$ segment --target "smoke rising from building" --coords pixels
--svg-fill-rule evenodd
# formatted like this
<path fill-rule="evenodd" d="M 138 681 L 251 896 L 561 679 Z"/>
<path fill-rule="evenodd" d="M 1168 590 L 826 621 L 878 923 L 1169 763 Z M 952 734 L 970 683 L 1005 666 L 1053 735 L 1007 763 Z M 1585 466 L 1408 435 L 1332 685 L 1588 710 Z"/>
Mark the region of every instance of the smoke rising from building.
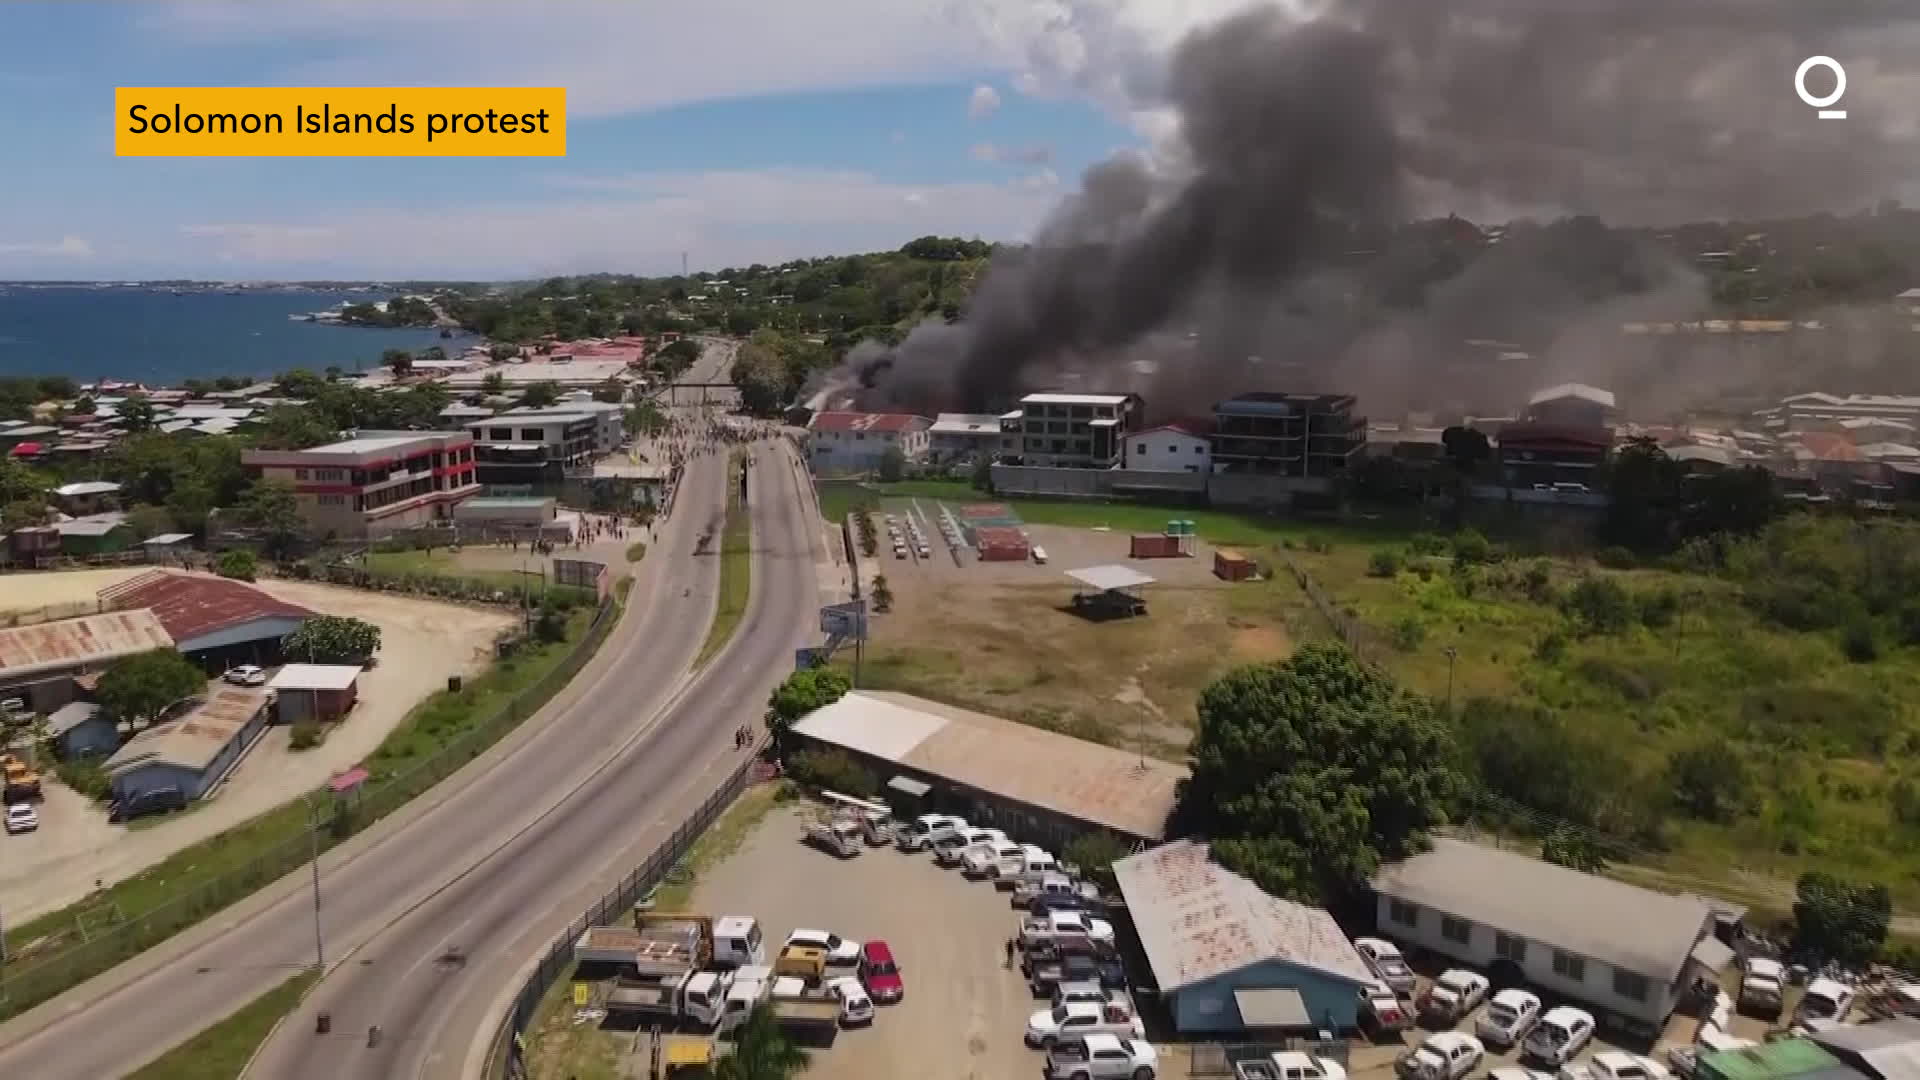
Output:
<path fill-rule="evenodd" d="M 1915 177 L 1920 7 L 1895 0 L 1332 0 L 1307 19 L 1262 6 L 1189 34 L 1157 73 L 1129 72 L 1120 80 L 1178 116 L 1182 147 L 1170 160 L 1125 153 L 1094 167 L 1027 245 L 995 259 L 957 325 L 925 324 L 893 350 L 863 344 L 848 358 L 865 406 L 931 410 L 993 407 L 1023 389 L 1060 383 L 1141 390 L 1161 416 L 1202 407 L 1221 392 L 1251 388 L 1357 390 L 1371 409 L 1432 402 L 1464 388 L 1446 385 L 1448 356 L 1470 337 L 1520 333 L 1551 346 L 1540 367 L 1560 377 L 1608 378 L 1606 337 L 1624 318 L 1697 317 L 1706 302 L 1700 277 L 1668 256 L 1589 222 L 1515 231 L 1454 276 L 1367 259 L 1367 247 L 1391 237 L 1394 259 L 1417 259 L 1421 249 L 1396 222 L 1453 210 L 1484 219 L 1595 214 L 1613 223 L 1656 223 L 1853 209 L 1899 193 Z M 1820 123 L 1794 93 L 1793 69 L 1816 51 L 1844 59 L 1850 120 Z"/>

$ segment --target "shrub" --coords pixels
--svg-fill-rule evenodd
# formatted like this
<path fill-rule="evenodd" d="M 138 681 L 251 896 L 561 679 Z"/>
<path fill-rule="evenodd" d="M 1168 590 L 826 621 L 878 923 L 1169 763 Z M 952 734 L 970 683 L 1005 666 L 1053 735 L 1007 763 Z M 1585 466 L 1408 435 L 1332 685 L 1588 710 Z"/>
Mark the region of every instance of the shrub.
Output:
<path fill-rule="evenodd" d="M 1627 570 L 1637 566 L 1637 560 L 1633 552 L 1623 546 L 1613 545 L 1600 549 L 1595 556 L 1596 562 L 1603 567 L 1616 570 Z"/>
<path fill-rule="evenodd" d="M 1414 572 L 1421 582 L 1430 582 L 1433 573 L 1431 565 L 1423 562 L 1414 566 Z"/>
<path fill-rule="evenodd" d="M 1529 563 L 1523 575 L 1523 583 L 1528 597 L 1536 602 L 1545 602 L 1551 598 L 1551 570 L 1549 564 L 1542 559 Z"/>
<path fill-rule="evenodd" d="M 1492 546 L 1485 536 L 1476 530 L 1469 528 L 1461 531 L 1453 536 L 1451 544 L 1454 559 L 1457 563 L 1471 565 L 1489 561 L 1493 552 Z"/>
<path fill-rule="evenodd" d="M 1843 652 L 1849 660 L 1855 663 L 1869 663 L 1879 659 L 1880 649 L 1876 628 L 1870 618 L 1863 614 L 1857 614 L 1849 623 L 1843 633 L 1842 640 Z"/>
<path fill-rule="evenodd" d="M 215 571 L 219 576 L 249 582 L 255 581 L 257 570 L 257 559 L 252 551 L 242 548 L 234 548 L 221 553 L 215 560 Z"/>
<path fill-rule="evenodd" d="M 1610 633 L 1625 629 L 1635 614 L 1633 602 L 1624 588 L 1617 582 L 1607 578 L 1588 576 L 1573 588 L 1563 603 L 1568 614 L 1578 619 L 1588 631 L 1596 633 Z"/>
<path fill-rule="evenodd" d="M 534 625 L 534 637 L 544 643 L 556 643 L 564 640 L 566 636 L 566 622 L 565 617 L 552 608 L 544 608 Z"/>
<path fill-rule="evenodd" d="M 1065 860 L 1080 868 L 1084 875 L 1105 889 L 1114 889 L 1117 883 L 1112 871 L 1113 863 L 1128 854 L 1127 848 L 1110 833 L 1101 831 L 1081 835 L 1067 845 L 1063 853 Z"/>
<path fill-rule="evenodd" d="M 1670 625 L 1679 612 L 1680 598 L 1674 591 L 1663 589 L 1644 594 L 1639 598 L 1640 618 L 1645 625 L 1651 628 L 1662 628 Z"/>
<path fill-rule="evenodd" d="M 1315 535 L 1307 538 L 1304 542 L 1305 550 L 1315 554 L 1326 554 L 1330 552 L 1332 545 L 1325 537 Z"/>
<path fill-rule="evenodd" d="M 301 721 L 292 726 L 289 737 L 289 747 L 293 750 L 305 750 L 318 745 L 322 741 L 320 724 L 309 721 Z"/>
<path fill-rule="evenodd" d="M 1889 801 L 1892 818 L 1898 824 L 1909 826 L 1920 825 L 1920 789 L 1911 778 L 1903 778 L 1895 783 L 1889 791 Z"/>
<path fill-rule="evenodd" d="M 107 798 L 111 790 L 110 780 L 101 765 L 101 759 L 91 758 L 58 761 L 54 770 L 61 782 L 71 789 L 90 799 L 101 800 Z"/>
<path fill-rule="evenodd" d="M 804 751 L 793 756 L 787 764 L 787 774 L 803 786 L 830 790 L 843 794 L 864 798 L 874 795 L 879 789 L 873 774 L 843 752 L 836 750 Z"/>
<path fill-rule="evenodd" d="M 1534 652 L 1537 659 L 1546 662 L 1554 662 L 1564 656 L 1567 644 L 1567 635 L 1559 630 L 1554 630 L 1542 637 L 1536 644 Z"/>
<path fill-rule="evenodd" d="M 1370 558 L 1368 572 L 1371 576 L 1383 578 L 1392 578 L 1398 573 L 1401 563 L 1399 556 L 1391 550 L 1383 549 L 1374 552 Z"/>
<path fill-rule="evenodd" d="M 1414 616 L 1407 616 L 1396 622 L 1392 628 L 1392 640 L 1395 647 L 1404 652 L 1411 652 L 1419 648 L 1426 636 L 1426 625 Z"/>
<path fill-rule="evenodd" d="M 1414 534 L 1409 540 L 1409 551 L 1416 556 L 1429 556 L 1439 554 L 1447 550 L 1447 543 L 1443 538 L 1431 533 L 1422 532 Z"/>

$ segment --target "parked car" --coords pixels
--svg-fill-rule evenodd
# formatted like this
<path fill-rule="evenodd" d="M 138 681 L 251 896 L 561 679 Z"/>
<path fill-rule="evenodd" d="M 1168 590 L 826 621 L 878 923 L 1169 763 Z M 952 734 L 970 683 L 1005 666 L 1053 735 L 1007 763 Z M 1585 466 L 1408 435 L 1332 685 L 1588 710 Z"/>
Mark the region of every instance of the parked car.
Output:
<path fill-rule="evenodd" d="M 1067 874 L 1050 869 L 1016 885 L 1011 896 L 1012 907 L 1030 908 L 1033 900 L 1050 895 L 1070 895 L 1093 891 L 1076 884 Z"/>
<path fill-rule="evenodd" d="M 251 687 L 263 686 L 267 681 L 267 674 L 262 668 L 252 665 L 238 665 L 223 672 L 223 679 L 232 685 Z"/>
<path fill-rule="evenodd" d="M 1569 1006 L 1558 1006 L 1547 1011 L 1522 1042 L 1522 1053 L 1525 1058 L 1556 1068 L 1573 1060 L 1592 1038 L 1595 1032 L 1595 1019 L 1584 1010 Z"/>
<path fill-rule="evenodd" d="M 1051 997 L 1056 984 L 1071 982 L 1092 981 L 1111 988 L 1124 989 L 1127 985 L 1125 966 L 1112 944 L 1081 937 L 1070 936 L 1027 943 L 1020 965 L 1035 997 Z"/>
<path fill-rule="evenodd" d="M 1556 1075 L 1556 1080 L 1666 1080 L 1671 1075 L 1665 1066 L 1652 1059 L 1639 1055 L 1616 1051 L 1604 1051 L 1595 1054 L 1589 1062 L 1563 1065 Z"/>
<path fill-rule="evenodd" d="M 31 803 L 13 803 L 6 808 L 5 827 L 7 833 L 14 834 L 37 830 L 39 823 L 36 808 Z"/>
<path fill-rule="evenodd" d="M 963 853 L 962 866 L 963 873 L 970 878 L 998 878 L 1002 873 L 1016 872 L 1020 864 L 1021 846 L 1008 841 L 977 845 Z"/>
<path fill-rule="evenodd" d="M 1048 1053 L 1043 1072 L 1047 1080 L 1154 1080 L 1157 1070 L 1157 1052 L 1143 1039 L 1125 1038 L 1110 1034 L 1090 1034 L 1057 1041 Z"/>
<path fill-rule="evenodd" d="M 998 829 L 970 828 L 948 833 L 934 842 L 933 849 L 935 863 L 944 866 L 963 866 L 965 853 L 975 845 L 987 845 L 1009 842 L 1005 833 Z"/>
<path fill-rule="evenodd" d="M 188 800 L 181 788 L 169 786 L 145 791 L 127 799 L 117 800 L 109 806 L 109 823 L 119 823 L 148 814 L 169 812 L 185 808 Z"/>
<path fill-rule="evenodd" d="M 949 832 L 967 828 L 968 824 L 964 819 L 953 815 L 935 814 L 926 814 L 918 817 L 897 832 L 896 843 L 902 851 L 914 851 L 926 849 Z"/>
<path fill-rule="evenodd" d="M 834 933 L 820 930 L 800 928 L 793 931 L 786 940 L 786 945 L 790 947 L 795 945 L 820 949 L 826 952 L 828 966 L 853 966 L 859 964 L 862 954 L 861 943 L 847 940 Z"/>
<path fill-rule="evenodd" d="M 1123 992 L 1109 987 L 1097 980 L 1058 981 L 1052 988 L 1052 1004 L 1056 1006 L 1079 1002 L 1106 1003 L 1127 1000 Z"/>
<path fill-rule="evenodd" d="M 1048 556 L 1046 550 L 1040 546 L 1036 545 L 1031 548 L 1030 553 L 1034 563 L 1043 565 L 1048 562 Z"/>
<path fill-rule="evenodd" d="M 1776 960 L 1763 957 L 1751 957 L 1747 961 L 1741 982 L 1738 1003 L 1741 1010 L 1771 1019 L 1777 1019 L 1783 1009 L 1786 974 L 1784 966 Z"/>
<path fill-rule="evenodd" d="M 1416 1047 L 1400 1057 L 1395 1063 L 1395 1072 L 1405 1080 L 1460 1080 L 1476 1068 L 1484 1056 L 1484 1049 L 1475 1037 L 1455 1032 L 1439 1032 L 1429 1036 Z"/>
<path fill-rule="evenodd" d="M 1432 1022 L 1451 1025 L 1470 1014 L 1486 997 L 1490 984 L 1486 977 L 1465 969 L 1449 969 L 1433 982 L 1420 1002 L 1420 1014 Z"/>
<path fill-rule="evenodd" d="M 1518 1045 L 1538 1021 L 1542 1011 L 1542 1002 L 1537 996 L 1527 991 L 1509 987 L 1495 993 L 1488 1006 L 1475 1025 L 1475 1032 L 1485 1045 L 1507 1049 Z"/>
<path fill-rule="evenodd" d="M 860 980 L 851 976 L 842 976 L 827 981 L 827 988 L 839 999 L 841 1007 L 840 1023 L 844 1026 L 855 1026 L 871 1023 L 874 1017 L 874 1003 Z"/>
<path fill-rule="evenodd" d="M 1347 1073 L 1344 1066 L 1330 1059 L 1317 1057 L 1298 1051 L 1274 1052 L 1265 1058 L 1235 1062 L 1235 1080 L 1345 1080 Z"/>
<path fill-rule="evenodd" d="M 1144 1038 L 1144 1024 L 1126 1003 L 1071 1002 L 1033 1013 L 1026 1027 L 1025 1041 L 1032 1046 L 1049 1047 L 1062 1038 L 1092 1034 L 1107 1034 L 1127 1038 Z"/>
<path fill-rule="evenodd" d="M 885 1004 L 897 1003 L 904 998 L 904 985 L 899 968 L 887 943 L 875 940 L 866 942 L 862 947 L 860 966 L 860 975 L 874 1001 Z"/>
<path fill-rule="evenodd" d="M 1362 1001 L 1357 1020 L 1361 1030 L 1369 1039 L 1380 1041 L 1389 1037 L 1398 1038 L 1398 1033 L 1412 1026 L 1414 1018 L 1399 996 L 1386 983 L 1376 980 L 1361 994 Z"/>
<path fill-rule="evenodd" d="M 1855 991 L 1851 986 L 1825 976 L 1811 979 L 1795 1011 L 1795 1024 L 1804 1026 L 1814 1022 L 1844 1023 L 1853 1006 Z"/>
<path fill-rule="evenodd" d="M 1023 944 L 1052 941 L 1063 938 L 1087 939 L 1108 944 L 1114 942 L 1114 929 L 1111 923 L 1073 911 L 1054 911 L 1044 916 L 1029 916 L 1022 919 L 1018 940 Z"/>
<path fill-rule="evenodd" d="M 1354 940 L 1353 945 L 1372 969 L 1375 975 L 1395 993 L 1410 998 L 1416 989 L 1417 981 L 1416 976 L 1396 946 L 1386 940 L 1372 937 L 1362 937 Z"/>
<path fill-rule="evenodd" d="M 824 821 L 809 822 L 804 826 L 803 837 L 809 843 L 843 859 L 857 856 L 865 850 L 861 824 L 857 821 L 848 817 Z"/>
<path fill-rule="evenodd" d="M 1554 1080 L 1554 1074 L 1521 1066 L 1503 1066 L 1490 1070 L 1487 1076 L 1489 1080 Z"/>

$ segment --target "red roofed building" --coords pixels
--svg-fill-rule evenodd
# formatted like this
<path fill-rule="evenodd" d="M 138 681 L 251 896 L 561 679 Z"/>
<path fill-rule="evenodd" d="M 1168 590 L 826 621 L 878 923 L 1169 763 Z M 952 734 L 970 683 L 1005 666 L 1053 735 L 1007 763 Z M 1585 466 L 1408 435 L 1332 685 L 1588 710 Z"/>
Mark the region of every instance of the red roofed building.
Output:
<path fill-rule="evenodd" d="M 922 461 L 927 454 L 933 421 L 926 417 L 908 414 L 827 411 L 814 414 L 809 423 L 808 460 L 814 473 L 867 472 L 876 470 L 889 449 L 898 449 L 907 461 Z"/>
<path fill-rule="evenodd" d="M 212 671 L 243 663 L 266 665 L 280 660 L 280 640 L 317 613 L 277 598 L 253 586 L 224 578 L 154 570 L 100 591 L 99 599 L 106 608 L 114 610 L 148 609 L 157 617 L 179 652 Z"/>
<path fill-rule="evenodd" d="M 1502 428 L 1497 440 L 1497 454 L 1503 482 L 1507 487 L 1528 488 L 1538 485 L 1576 484 L 1598 491 L 1597 473 L 1612 449 L 1614 439 L 1612 428 L 1523 421 L 1508 424 Z"/>
<path fill-rule="evenodd" d="M 1126 434 L 1124 451 L 1124 467 L 1132 470 L 1211 473 L 1211 440 L 1213 425 L 1211 417 L 1181 419 Z"/>

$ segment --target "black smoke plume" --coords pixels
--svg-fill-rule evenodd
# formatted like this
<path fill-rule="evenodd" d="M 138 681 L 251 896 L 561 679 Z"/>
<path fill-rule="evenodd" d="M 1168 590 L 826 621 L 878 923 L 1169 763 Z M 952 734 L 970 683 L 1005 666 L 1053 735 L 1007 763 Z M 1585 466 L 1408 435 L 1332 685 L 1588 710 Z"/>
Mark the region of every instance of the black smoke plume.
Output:
<path fill-rule="evenodd" d="M 1920 4 L 1894 0 L 1334 0 L 1306 20 L 1264 6 L 1189 35 L 1156 81 L 1155 101 L 1177 113 L 1185 153 L 1170 163 L 1127 153 L 1094 167 L 1028 244 L 996 258 L 958 324 L 920 326 L 896 349 L 861 345 L 840 374 L 864 407 L 931 411 L 991 409 L 1038 385 L 1140 389 L 1160 415 L 1196 409 L 1220 393 L 1249 388 L 1358 391 L 1375 408 L 1512 393 L 1525 387 L 1461 388 L 1446 358 L 1471 337 L 1521 330 L 1549 348 L 1538 375 L 1611 377 L 1599 327 L 1633 317 L 1699 317 L 1705 299 L 1697 275 L 1665 254 L 1589 223 L 1516 232 L 1442 285 L 1396 297 L 1392 267 L 1368 261 L 1370 245 L 1388 240 L 1404 258 L 1409 216 L 1457 211 L 1485 220 L 1594 214 L 1613 222 L 1656 223 L 1855 208 L 1895 194 L 1914 176 L 1914 57 L 1920 57 Z M 1819 122 L 1794 93 L 1793 69 L 1815 52 L 1847 63 L 1849 121 Z"/>

